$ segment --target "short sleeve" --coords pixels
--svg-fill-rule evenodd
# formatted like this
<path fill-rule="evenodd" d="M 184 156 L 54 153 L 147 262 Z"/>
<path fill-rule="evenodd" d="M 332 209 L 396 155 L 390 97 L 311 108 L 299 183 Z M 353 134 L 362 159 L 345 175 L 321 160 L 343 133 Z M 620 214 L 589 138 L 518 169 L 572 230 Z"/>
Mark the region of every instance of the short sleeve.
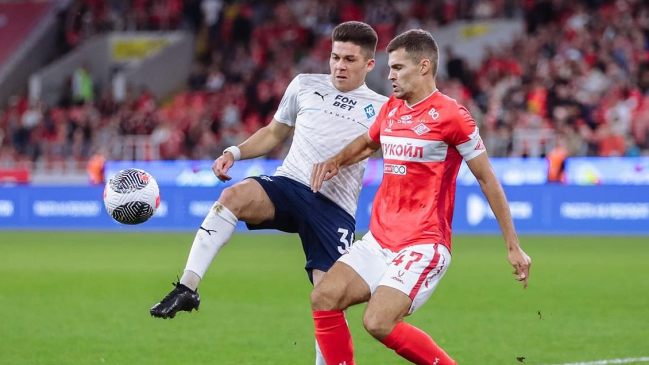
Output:
<path fill-rule="evenodd" d="M 450 127 L 447 131 L 445 138 L 445 140 L 449 145 L 454 146 L 466 161 L 470 160 L 487 151 L 479 133 L 479 129 L 467 109 L 460 105 L 456 119 L 450 123 Z"/>
<path fill-rule="evenodd" d="M 274 119 L 281 123 L 291 126 L 295 126 L 298 110 L 298 97 L 300 89 L 300 77 L 298 74 L 291 82 L 287 88 L 282 98 L 278 108 L 274 116 Z"/>
<path fill-rule="evenodd" d="M 386 116 L 386 110 L 388 107 L 389 102 L 385 102 L 381 108 L 374 122 L 370 127 L 368 134 L 371 139 L 376 142 L 380 144 L 380 135 L 382 122 Z"/>

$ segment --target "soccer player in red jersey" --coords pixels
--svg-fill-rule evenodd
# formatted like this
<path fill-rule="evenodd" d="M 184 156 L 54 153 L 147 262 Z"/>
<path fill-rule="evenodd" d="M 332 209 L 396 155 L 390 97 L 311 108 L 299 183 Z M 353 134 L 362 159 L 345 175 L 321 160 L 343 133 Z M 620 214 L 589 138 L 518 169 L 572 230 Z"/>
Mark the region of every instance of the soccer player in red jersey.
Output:
<path fill-rule="evenodd" d="M 436 89 L 435 78 L 438 60 L 438 47 L 431 34 L 422 30 L 410 30 L 394 38 L 388 46 L 390 74 L 394 93 L 381 110 L 370 130 L 353 141 L 339 153 L 324 162 L 314 165 L 310 182 L 312 190 L 317 192 L 325 181 L 335 176 L 340 168 L 368 157 L 381 147 L 384 158 L 384 176 L 374 201 L 369 232 L 338 260 L 313 292 L 311 297 L 316 337 L 328 365 L 354 365 L 352 340 L 342 311 L 352 305 L 369 301 L 362 321 L 370 334 L 410 362 L 421 365 L 448 365 L 457 364 L 426 333 L 402 320 L 427 302 L 451 262 L 451 225 L 454 207 L 456 177 L 463 158 L 477 179 L 499 223 L 507 246 L 509 262 L 513 265 L 516 279 L 527 286 L 531 261 L 519 244 L 503 189 L 492 169 L 474 120 L 465 108 Z"/>

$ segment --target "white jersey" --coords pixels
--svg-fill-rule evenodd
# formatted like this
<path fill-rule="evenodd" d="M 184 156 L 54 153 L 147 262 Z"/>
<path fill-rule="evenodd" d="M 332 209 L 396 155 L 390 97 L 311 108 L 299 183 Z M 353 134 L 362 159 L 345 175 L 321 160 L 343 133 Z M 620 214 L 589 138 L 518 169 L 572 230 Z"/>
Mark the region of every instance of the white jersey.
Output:
<path fill-rule="evenodd" d="M 354 90 L 347 92 L 340 92 L 332 83 L 330 74 L 300 74 L 292 80 L 283 97 L 274 118 L 278 122 L 295 127 L 293 139 L 289 152 L 283 163 L 277 170 L 275 175 L 287 177 L 309 186 L 313 165 L 322 162 L 336 154 L 357 137 L 367 132 L 387 98 L 369 89 L 365 84 Z M 366 160 L 340 169 L 338 175 L 323 184 L 320 192 L 354 217 L 356 212 L 358 196 L 361 190 Z"/>

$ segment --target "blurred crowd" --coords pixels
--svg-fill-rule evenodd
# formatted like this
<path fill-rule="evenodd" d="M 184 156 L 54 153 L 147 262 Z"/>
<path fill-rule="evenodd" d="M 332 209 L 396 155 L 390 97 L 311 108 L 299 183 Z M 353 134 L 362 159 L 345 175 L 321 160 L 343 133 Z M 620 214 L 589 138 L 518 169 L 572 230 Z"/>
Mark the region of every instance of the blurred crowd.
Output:
<path fill-rule="evenodd" d="M 461 99 L 468 104 L 477 103 L 473 110 L 477 116 L 482 113 L 481 127 L 493 156 L 533 156 L 546 155 L 551 152 L 573 156 L 636 156 L 649 154 L 649 9 L 645 2 L 615 0 L 583 2 L 538 2 L 527 10 L 527 34 L 522 36 L 511 46 L 490 53 L 478 69 L 465 71 L 461 66 L 452 75 L 462 83 L 456 86 L 459 95 L 467 95 Z"/>
<path fill-rule="evenodd" d="M 630 0 L 593 0 L 589 1 L 545 0 L 349 1 L 292 0 L 283 2 L 202 0 L 76 0 L 64 18 L 67 47 L 72 48 L 91 35 L 108 30 L 189 29 L 196 33 L 196 60 L 184 91 L 165 101 L 156 100 L 146 88 L 130 88 L 125 102 L 115 102 L 109 91 L 92 89 L 92 76 L 80 71 L 79 82 L 73 82 L 58 105 L 47 106 L 16 96 L 0 115 L 0 163 L 45 161 L 47 166 L 71 159 L 85 162 L 98 151 L 110 159 L 130 158 L 119 147 L 124 136 L 145 136 L 153 151 L 144 158 L 177 159 L 212 159 L 226 147 L 240 142 L 269 122 L 290 80 L 299 72 L 327 73 L 331 30 L 340 22 L 351 20 L 367 21 L 378 31 L 381 50 L 397 34 L 412 27 L 432 31 L 455 21 L 492 18 L 517 18 L 525 21 L 526 29 L 511 45 L 490 49 L 478 67 L 472 67 L 451 49 L 441 49 L 445 77 L 438 77 L 438 88 L 468 107 L 478 123 L 491 156 L 545 156 L 561 160 L 567 156 L 636 156 L 649 154 L 649 8 L 643 2 Z M 269 156 L 280 159 L 286 152 L 284 145 Z"/>
<path fill-rule="evenodd" d="M 60 14 L 62 31 L 66 48 L 71 50 L 85 40 L 98 33 L 109 31 L 173 30 L 179 28 L 183 19 L 183 0 L 73 0 L 69 8 Z"/>

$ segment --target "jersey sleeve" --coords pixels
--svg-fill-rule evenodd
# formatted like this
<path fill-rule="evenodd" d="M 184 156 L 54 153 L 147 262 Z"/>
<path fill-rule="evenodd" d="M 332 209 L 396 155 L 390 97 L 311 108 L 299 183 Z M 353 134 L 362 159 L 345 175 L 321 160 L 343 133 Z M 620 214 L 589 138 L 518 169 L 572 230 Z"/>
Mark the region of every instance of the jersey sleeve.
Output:
<path fill-rule="evenodd" d="M 374 142 L 380 143 L 380 135 L 382 122 L 386 116 L 386 111 L 388 107 L 389 102 L 385 102 L 381 108 L 378 114 L 373 123 L 368 131 L 369 136 Z"/>
<path fill-rule="evenodd" d="M 297 116 L 299 108 L 298 105 L 298 98 L 300 90 L 300 77 L 298 74 L 291 82 L 287 88 L 282 98 L 278 108 L 274 116 L 274 119 L 281 123 L 291 126 L 295 126 Z"/>
<path fill-rule="evenodd" d="M 449 145 L 454 146 L 466 161 L 470 160 L 487 151 L 479 134 L 479 130 L 474 120 L 466 108 L 459 106 L 458 113 L 455 120 L 450 123 L 450 127 L 445 137 L 445 140 Z"/>

